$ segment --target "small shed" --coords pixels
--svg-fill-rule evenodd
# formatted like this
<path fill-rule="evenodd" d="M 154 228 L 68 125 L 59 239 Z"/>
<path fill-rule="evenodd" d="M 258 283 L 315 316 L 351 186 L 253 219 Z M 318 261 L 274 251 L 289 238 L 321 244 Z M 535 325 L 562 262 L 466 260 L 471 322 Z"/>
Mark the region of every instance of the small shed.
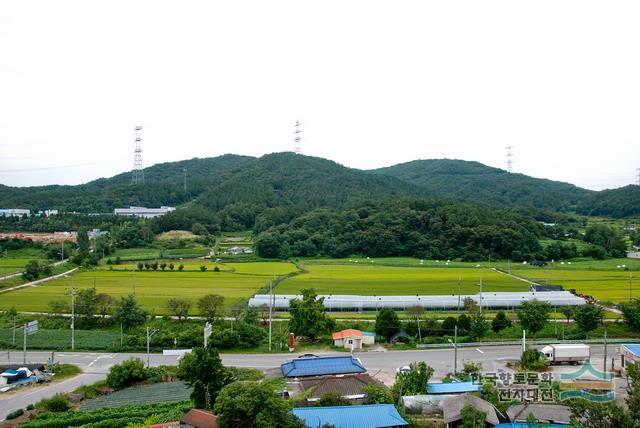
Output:
<path fill-rule="evenodd" d="M 447 428 L 453 428 L 458 427 L 462 419 L 461 413 L 463 408 L 467 405 L 470 405 L 486 414 L 486 426 L 492 427 L 498 425 L 500 421 L 499 421 L 496 410 L 492 404 L 476 396 L 469 394 L 465 394 L 460 396 L 452 397 L 445 399 L 442 404 L 443 409 L 444 421 Z"/>
<path fill-rule="evenodd" d="M 511 406 L 506 412 L 511 422 L 516 422 L 527 423 L 529 415 L 533 415 L 537 422 L 545 424 L 554 424 L 567 425 L 571 423 L 571 411 L 568 406 L 543 403 L 529 403 L 525 404 L 519 404 Z"/>
<path fill-rule="evenodd" d="M 355 329 L 346 329 L 332 334 L 332 339 L 334 343 L 334 346 L 347 348 L 348 349 L 362 349 L 364 345 L 371 345 L 375 343 L 375 333 L 371 332 L 365 332 Z"/>
<path fill-rule="evenodd" d="M 407 421 L 402 418 L 394 406 L 390 404 L 377 404 L 373 405 L 336 406 L 326 407 L 310 407 L 296 408 L 292 409 L 292 413 L 306 424 L 310 428 L 316 428 L 325 425 L 331 425 L 337 428 L 382 428 L 401 427 L 409 425 Z"/>
<path fill-rule="evenodd" d="M 481 390 L 481 384 L 469 381 L 467 382 L 446 382 L 428 383 L 426 389 L 427 394 L 444 394 L 448 395 L 457 394 L 462 394 L 472 392 L 477 392 Z"/>

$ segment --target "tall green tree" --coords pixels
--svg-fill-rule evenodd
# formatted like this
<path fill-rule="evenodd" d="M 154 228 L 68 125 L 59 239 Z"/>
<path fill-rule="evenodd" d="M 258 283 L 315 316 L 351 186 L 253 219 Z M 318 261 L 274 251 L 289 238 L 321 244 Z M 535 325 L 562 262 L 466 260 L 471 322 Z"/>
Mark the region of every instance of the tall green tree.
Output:
<path fill-rule="evenodd" d="M 175 297 L 167 300 L 165 305 L 168 311 L 176 317 L 177 317 L 179 322 L 183 322 L 183 319 L 187 317 L 192 304 L 190 300 Z"/>
<path fill-rule="evenodd" d="M 97 297 L 98 295 L 96 289 L 92 287 L 92 288 L 83 289 L 79 290 L 75 299 L 75 312 L 78 317 L 80 322 L 86 327 L 92 327 L 95 321 L 94 317 L 98 311 L 98 301 Z"/>
<path fill-rule="evenodd" d="M 201 314 L 204 315 L 208 322 L 212 322 L 216 320 L 218 316 L 221 312 L 224 306 L 224 297 L 220 295 L 214 294 L 207 294 L 199 299 L 197 303 L 198 308 Z"/>
<path fill-rule="evenodd" d="M 196 408 L 209 409 L 213 409 L 221 389 L 235 380 L 231 372 L 223 366 L 217 350 L 212 348 L 195 347 L 180 360 L 177 372 L 178 378 L 185 381 L 188 387 L 192 388 L 191 398 Z"/>
<path fill-rule="evenodd" d="M 299 336 L 305 337 L 313 340 L 320 336 L 329 333 L 335 326 L 335 321 L 326 315 L 323 304 L 324 298 L 319 298 L 313 289 L 303 289 L 301 292 L 303 300 L 295 299 L 290 302 L 290 317 L 289 326 L 292 332 Z"/>
<path fill-rule="evenodd" d="M 634 297 L 630 302 L 620 304 L 624 319 L 631 328 L 635 331 L 640 331 L 640 299 Z"/>
<path fill-rule="evenodd" d="M 548 303 L 539 301 L 535 299 L 534 300 L 523 302 L 520 309 L 516 312 L 523 329 L 529 334 L 535 337 L 537 333 L 541 331 L 547 324 L 549 315 L 551 311 L 551 307 Z"/>
<path fill-rule="evenodd" d="M 401 331 L 401 323 L 398 317 L 396 312 L 391 308 L 382 308 L 378 313 L 376 317 L 375 330 L 376 334 L 385 338 L 386 341 L 389 341 L 396 334 Z"/>
<path fill-rule="evenodd" d="M 461 422 L 458 426 L 462 428 L 475 428 L 484 427 L 486 424 L 486 413 L 480 410 L 469 404 L 466 404 L 461 411 Z"/>
<path fill-rule="evenodd" d="M 392 390 L 396 399 L 405 395 L 416 395 L 425 394 L 427 385 L 434 372 L 433 368 L 427 365 L 424 361 L 410 363 L 408 371 L 398 373 L 394 384 Z"/>
<path fill-rule="evenodd" d="M 224 387 L 220 392 L 213 410 L 218 416 L 218 427 L 223 428 L 306 428 L 305 424 L 290 413 L 290 404 L 276 395 L 270 385 L 263 383 L 246 383 L 234 382 Z"/>
<path fill-rule="evenodd" d="M 472 340 L 479 340 L 486 335 L 489 329 L 490 324 L 483 315 L 477 313 L 471 317 L 471 323 L 469 331 L 469 335 Z"/>
<path fill-rule="evenodd" d="M 123 326 L 123 328 L 128 329 L 144 324 L 148 315 L 139 305 L 134 295 L 131 294 L 121 298 L 117 305 L 115 312 L 115 321 Z"/>
<path fill-rule="evenodd" d="M 512 323 L 506 315 L 504 311 L 498 311 L 491 323 L 492 329 L 495 333 L 499 333 L 501 331 L 506 328 L 511 327 Z"/>
<path fill-rule="evenodd" d="M 581 332 L 585 334 L 588 338 L 589 333 L 594 330 L 602 323 L 604 315 L 602 307 L 595 305 L 587 304 L 589 305 L 582 305 L 576 308 L 574 317 L 577 325 Z"/>

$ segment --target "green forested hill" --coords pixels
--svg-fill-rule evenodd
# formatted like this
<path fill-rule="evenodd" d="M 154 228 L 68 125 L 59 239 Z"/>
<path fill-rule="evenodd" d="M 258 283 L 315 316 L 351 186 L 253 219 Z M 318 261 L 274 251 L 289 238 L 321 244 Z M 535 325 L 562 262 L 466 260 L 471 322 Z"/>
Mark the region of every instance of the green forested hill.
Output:
<path fill-rule="evenodd" d="M 381 175 L 398 178 L 422 187 L 433 195 L 444 196 L 457 199 L 502 206 L 519 205 L 554 210 L 565 210 L 574 209 L 584 198 L 597 193 L 567 183 L 535 178 L 490 167 L 477 162 L 443 159 L 435 160 L 418 160 L 372 171 Z"/>

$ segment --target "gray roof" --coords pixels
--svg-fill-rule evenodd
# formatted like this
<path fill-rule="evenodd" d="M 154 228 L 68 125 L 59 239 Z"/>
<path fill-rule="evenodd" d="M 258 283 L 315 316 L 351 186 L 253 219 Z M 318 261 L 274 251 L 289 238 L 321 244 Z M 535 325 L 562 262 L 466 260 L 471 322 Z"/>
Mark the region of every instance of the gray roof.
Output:
<path fill-rule="evenodd" d="M 567 424 L 571 423 L 571 411 L 568 406 L 552 404 L 538 403 L 530 403 L 528 404 L 519 404 L 511 406 L 507 411 L 507 414 L 511 422 L 526 422 L 529 414 L 533 414 L 537 421 L 544 423 Z"/>
<path fill-rule="evenodd" d="M 496 425 L 500 423 L 494 406 L 490 403 L 476 396 L 469 394 L 463 394 L 458 396 L 447 398 L 442 403 L 445 425 L 461 419 L 461 412 L 464 406 L 468 404 L 485 413 L 486 413 L 486 422 L 492 425 Z"/>
<path fill-rule="evenodd" d="M 314 389 L 308 399 L 319 399 L 324 393 L 336 393 L 342 396 L 348 396 L 361 395 L 365 386 L 373 383 L 382 386 L 384 386 L 366 374 L 358 374 L 354 375 L 334 376 L 329 376 L 314 378 L 308 378 L 300 380 L 303 390 Z"/>

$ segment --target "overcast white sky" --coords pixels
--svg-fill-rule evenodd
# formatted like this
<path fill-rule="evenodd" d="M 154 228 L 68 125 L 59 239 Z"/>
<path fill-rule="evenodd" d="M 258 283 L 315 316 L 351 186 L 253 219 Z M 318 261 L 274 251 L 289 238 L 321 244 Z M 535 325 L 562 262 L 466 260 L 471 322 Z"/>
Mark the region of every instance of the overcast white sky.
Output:
<path fill-rule="evenodd" d="M 136 1 L 52 1 L 4 0 L 0 2 L 0 183 L 19 186 L 55 183 L 79 183 L 129 170 L 133 163 L 133 126 L 144 125 L 143 164 L 233 153 L 256 155 L 293 149 L 293 124 L 299 119 L 303 126 L 302 153 L 329 158 L 347 166 L 368 169 L 421 158 L 460 158 L 506 168 L 505 146 L 514 145 L 514 171 L 597 189 L 633 184 L 640 159 L 640 2 L 636 1 L 372 1 Z"/>

